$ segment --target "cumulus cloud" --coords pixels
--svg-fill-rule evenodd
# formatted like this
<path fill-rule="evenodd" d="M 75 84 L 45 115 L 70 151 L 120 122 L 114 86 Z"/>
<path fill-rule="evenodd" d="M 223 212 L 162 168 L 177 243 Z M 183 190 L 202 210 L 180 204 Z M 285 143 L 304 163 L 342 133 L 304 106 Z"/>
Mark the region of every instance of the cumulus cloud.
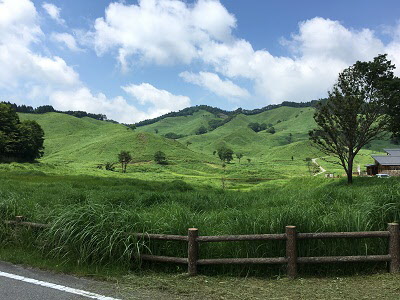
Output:
<path fill-rule="evenodd" d="M 157 116 L 165 112 L 184 107 L 190 104 L 190 98 L 182 96 L 176 96 L 162 90 L 158 90 L 150 85 L 130 86 L 129 90 L 136 95 L 141 103 L 150 103 L 151 108 L 146 111 L 140 110 L 120 96 L 109 98 L 103 93 L 94 93 L 82 82 L 78 73 L 61 57 L 41 54 L 32 50 L 38 48 L 44 35 L 39 25 L 37 10 L 30 0 L 0 0 L 0 97 L 5 100 L 8 95 L 13 95 L 12 101 L 27 104 L 26 99 L 32 100 L 33 105 L 51 104 L 58 110 L 84 110 L 89 112 L 106 114 L 110 118 L 122 122 L 130 123 Z M 68 34 L 53 34 L 52 38 L 64 43 L 73 50 L 76 45 Z"/>
<path fill-rule="evenodd" d="M 70 50 L 74 52 L 78 52 L 83 51 L 78 45 L 74 36 L 68 33 L 52 33 L 51 36 L 52 39 L 57 42 L 62 44 L 68 48 Z"/>
<path fill-rule="evenodd" d="M 185 63 L 190 63 L 193 59 L 198 57 L 198 51 L 201 46 L 210 40 L 227 41 L 231 38 L 231 30 L 236 26 L 236 19 L 222 5 L 219 1 L 211 0 L 199 0 L 193 6 L 178 0 L 140 0 L 138 4 L 110 3 L 105 12 L 105 17 L 96 19 L 92 36 L 95 49 L 100 56 L 109 51 L 116 51 L 117 58 L 122 68 L 127 69 L 133 59 L 160 64 Z"/>
<path fill-rule="evenodd" d="M 43 34 L 38 23 L 38 14 L 32 2 L 25 0 L 6 0 L 0 3 L 0 87 L 4 89 L 16 89 L 22 85 L 33 84 L 39 82 L 56 87 L 76 85 L 79 81 L 79 75 L 61 58 L 56 56 L 50 57 L 34 53 L 31 49 L 32 44 L 38 43 Z"/>
<path fill-rule="evenodd" d="M 61 18 L 60 14 L 61 10 L 60 8 L 53 4 L 44 2 L 42 5 L 43 8 L 51 18 L 61 25 L 65 25 L 65 20 Z"/>
<path fill-rule="evenodd" d="M 235 36 L 232 31 L 236 26 L 236 18 L 217 0 L 200 0 L 190 5 L 182 1 L 174 0 L 141 0 L 138 4 L 112 3 L 106 8 L 105 17 L 95 20 L 94 29 L 89 35 L 98 54 L 113 53 L 124 70 L 128 70 L 130 65 L 136 63 L 175 64 L 190 64 L 194 61 L 204 63 L 207 69 L 211 66 L 215 72 L 230 79 L 245 78 L 253 81 L 255 92 L 260 105 L 280 102 L 285 100 L 304 101 L 326 96 L 328 91 L 336 80 L 338 73 L 358 60 L 370 60 L 375 56 L 382 53 L 388 53 L 390 59 L 399 66 L 396 72 L 400 74 L 400 28 L 392 28 L 392 42 L 384 43 L 373 30 L 366 28 L 358 30 L 346 27 L 338 21 L 317 17 L 300 22 L 297 31 L 290 36 L 281 39 L 281 45 L 289 51 L 288 56 L 274 56 L 267 49 L 257 50 L 246 40 Z M 233 83 L 228 80 L 223 81 L 218 74 L 204 73 L 198 75 L 186 73 L 181 75 L 185 80 L 202 86 L 224 97 L 244 98 L 245 90 L 231 89 L 236 96 L 229 94 L 227 87 Z M 212 80 L 218 85 L 220 89 L 210 85 Z"/>
<path fill-rule="evenodd" d="M 60 91 L 56 91 L 50 94 L 49 98 L 51 103 L 60 110 L 80 110 L 95 113 L 106 114 L 109 119 L 117 120 L 124 123 L 133 123 L 148 118 L 147 114 L 139 110 L 134 106 L 129 104 L 124 98 L 120 96 L 110 99 L 102 93 L 95 95 L 86 87 L 81 87 L 76 89 Z"/>
<path fill-rule="evenodd" d="M 200 72 L 197 74 L 190 72 L 185 71 L 178 75 L 186 81 L 203 87 L 217 95 L 229 99 L 233 100 L 239 98 L 247 98 L 250 96 L 249 92 L 245 89 L 240 87 L 229 80 L 222 80 L 217 74 L 209 72 Z"/>
<path fill-rule="evenodd" d="M 150 84 L 148 83 L 143 83 L 138 85 L 132 84 L 122 87 L 124 91 L 136 99 L 137 99 L 140 104 L 150 104 L 151 106 L 148 112 L 148 116 L 151 118 L 173 111 L 176 111 L 190 106 L 191 102 L 190 98 L 186 96 L 179 95 L 175 95 L 165 90 L 158 89 Z"/>
<path fill-rule="evenodd" d="M 238 38 L 232 43 L 220 43 L 212 42 L 202 49 L 201 55 L 204 62 L 214 67 L 217 72 L 229 77 L 241 77 L 253 80 L 258 95 L 262 97 L 264 104 L 281 102 L 285 100 L 304 101 L 326 96 L 327 92 L 335 81 L 339 72 L 358 60 L 370 60 L 379 53 L 389 53 L 394 62 L 399 61 L 395 56 L 397 44 L 391 44 L 385 45 L 370 29 L 354 30 L 344 27 L 340 22 L 316 17 L 312 19 L 299 23 L 299 31 L 287 40 L 282 40 L 282 45 L 288 48 L 291 52 L 291 56 L 274 56 L 266 50 L 254 50 L 249 42 Z"/>

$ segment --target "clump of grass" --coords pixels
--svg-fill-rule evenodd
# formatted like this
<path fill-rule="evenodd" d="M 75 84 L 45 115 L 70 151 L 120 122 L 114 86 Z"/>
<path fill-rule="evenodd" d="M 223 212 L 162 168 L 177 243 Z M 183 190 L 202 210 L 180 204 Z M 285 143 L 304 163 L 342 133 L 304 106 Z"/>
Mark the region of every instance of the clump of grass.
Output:
<path fill-rule="evenodd" d="M 72 205 L 65 207 L 59 208 L 55 210 L 55 217 L 51 219 L 51 227 L 43 232 L 40 236 L 43 249 L 52 256 L 72 258 L 79 264 L 91 264 L 98 265 L 110 263 L 125 265 L 130 266 L 133 257 L 139 252 L 139 246 L 138 242 L 130 233 L 134 232 L 136 228 L 137 216 L 135 211 L 129 211 L 120 207 L 116 208 L 100 204 L 91 203 L 84 205 Z"/>

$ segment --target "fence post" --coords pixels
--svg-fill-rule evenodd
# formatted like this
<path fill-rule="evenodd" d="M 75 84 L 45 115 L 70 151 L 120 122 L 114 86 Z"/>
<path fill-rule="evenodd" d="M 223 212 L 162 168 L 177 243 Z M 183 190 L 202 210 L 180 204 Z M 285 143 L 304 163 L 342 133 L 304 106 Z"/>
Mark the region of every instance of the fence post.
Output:
<path fill-rule="evenodd" d="M 198 236 L 198 229 L 196 228 L 189 228 L 188 231 L 188 275 L 191 276 L 196 276 L 197 274 L 197 268 L 198 252 L 199 250 L 197 238 Z"/>
<path fill-rule="evenodd" d="M 400 270 L 400 237 L 399 224 L 397 223 L 389 223 L 388 226 L 388 230 L 390 234 L 389 241 L 389 254 L 391 258 L 390 263 L 390 273 L 398 273 Z"/>
<path fill-rule="evenodd" d="M 288 277 L 292 279 L 296 277 L 297 275 L 297 257 L 296 236 L 296 226 L 286 226 L 285 230 L 286 234 L 286 257 L 288 261 L 287 264 L 287 273 Z"/>

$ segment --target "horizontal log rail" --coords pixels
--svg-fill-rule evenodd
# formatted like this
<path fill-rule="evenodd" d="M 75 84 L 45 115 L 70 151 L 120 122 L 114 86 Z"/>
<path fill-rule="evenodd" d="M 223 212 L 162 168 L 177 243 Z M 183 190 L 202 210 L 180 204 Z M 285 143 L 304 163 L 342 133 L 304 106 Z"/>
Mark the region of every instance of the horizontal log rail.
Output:
<path fill-rule="evenodd" d="M 391 260 L 391 256 L 389 255 L 367 255 L 363 256 L 335 256 L 313 257 L 299 257 L 297 260 L 298 263 L 326 263 L 347 262 L 390 262 Z"/>
<path fill-rule="evenodd" d="M 396 273 L 400 271 L 400 235 L 399 224 L 395 223 L 388 223 L 388 231 L 352 232 L 330 232 L 308 233 L 298 233 L 295 226 L 286 226 L 285 234 L 263 234 L 241 235 L 198 236 L 198 229 L 194 228 L 188 228 L 188 235 L 153 234 L 149 233 L 132 233 L 132 236 L 141 239 L 175 241 L 183 241 L 188 243 L 188 254 L 187 258 L 141 254 L 139 259 L 147 261 L 176 263 L 188 265 L 188 274 L 192 276 L 197 275 L 197 266 L 202 265 L 237 264 L 286 264 L 288 277 L 293 278 L 297 277 L 297 270 L 298 264 L 338 263 L 343 262 L 390 262 L 390 273 Z M 312 239 L 331 239 L 334 238 L 389 238 L 389 254 L 377 255 L 339 256 L 303 257 L 297 257 L 297 241 Z M 225 258 L 203 259 L 199 258 L 199 243 L 220 242 L 251 241 L 266 241 L 269 240 L 286 240 L 286 257 L 260 258 Z M 47 228 L 51 225 L 23 221 L 23 216 L 19 216 L 13 221 L 5 221 L 6 225 L 22 226 L 33 228 Z"/>
<path fill-rule="evenodd" d="M 197 239 L 198 242 L 219 242 L 238 241 L 247 241 L 268 240 L 286 240 L 286 235 L 284 234 L 254 234 L 252 235 L 233 235 L 211 236 L 199 236 Z"/>
<path fill-rule="evenodd" d="M 32 228 L 48 228 L 49 226 L 48 224 L 44 224 L 29 222 L 24 221 L 20 220 L 21 221 L 17 220 L 13 221 L 5 221 L 4 223 L 8 225 L 13 225 L 24 226 Z"/>
<path fill-rule="evenodd" d="M 315 233 L 298 233 L 297 235 L 297 239 L 316 239 L 337 238 L 380 238 L 389 237 L 390 235 L 389 231 L 373 231 L 369 232 L 337 232 Z"/>
<path fill-rule="evenodd" d="M 231 258 L 209 259 L 199 259 L 197 262 L 198 265 L 206 265 L 227 264 L 284 264 L 288 262 L 287 258 L 282 257 L 279 257 L 275 258 Z"/>
<path fill-rule="evenodd" d="M 159 240 L 178 241 L 188 241 L 188 236 L 177 235 L 159 234 L 138 233 L 132 233 L 133 236 L 139 238 L 145 238 L 153 240 Z"/>

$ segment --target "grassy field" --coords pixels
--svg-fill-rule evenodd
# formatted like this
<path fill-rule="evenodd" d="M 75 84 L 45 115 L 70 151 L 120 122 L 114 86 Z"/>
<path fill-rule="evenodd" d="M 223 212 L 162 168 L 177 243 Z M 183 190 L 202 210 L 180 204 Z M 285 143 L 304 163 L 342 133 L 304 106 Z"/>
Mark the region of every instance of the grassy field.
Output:
<path fill-rule="evenodd" d="M 22 246 L 27 247 L 27 243 L 49 255 L 82 264 L 114 264 L 129 268 L 133 259 L 135 269 L 141 265 L 135 258 L 137 252 L 185 257 L 187 251 L 184 245 L 177 243 L 153 242 L 133 239 L 127 232 L 141 232 L 175 234 L 186 234 L 189 227 L 197 227 L 202 235 L 275 233 L 283 233 L 285 225 L 296 225 L 301 232 L 357 231 L 384 230 L 387 223 L 400 220 L 399 197 L 400 181 L 395 178 L 387 180 L 371 178 L 358 178 L 351 188 L 343 180 L 310 178 L 290 179 L 283 183 L 245 192 L 227 191 L 210 187 L 197 188 L 180 180 L 169 182 L 144 181 L 124 178 L 106 178 L 83 175 L 48 175 L 35 171 L 27 172 L 13 172 L 0 173 L 0 218 L 11 219 L 16 215 L 23 215 L 32 221 L 52 224 L 51 228 L 41 233 L 20 232 L 22 238 L 16 240 L 11 228 L 2 228 L 3 245 L 23 242 Z M 331 255 L 361 255 L 386 253 L 387 244 L 379 239 L 344 240 L 330 241 L 309 241 L 300 243 L 299 255 L 308 256 Z M 280 242 L 242 242 L 230 243 L 204 244 L 200 256 L 204 258 L 235 257 L 265 257 L 284 256 L 284 244 Z M 210 268 L 205 267 L 200 271 L 206 274 L 235 274 L 240 275 L 265 273 L 265 267 L 244 267 L 222 266 Z M 331 265 L 302 268 L 304 273 L 321 274 L 332 273 Z M 339 265 L 334 270 L 340 274 L 362 270 L 365 265 Z M 268 268 L 268 274 L 285 274 L 284 268 Z M 172 271 L 171 267 L 162 265 L 152 265 L 149 267 Z M 378 264 L 379 268 L 385 268 L 385 264 Z M 172 270 L 183 270 L 173 266 Z"/>

